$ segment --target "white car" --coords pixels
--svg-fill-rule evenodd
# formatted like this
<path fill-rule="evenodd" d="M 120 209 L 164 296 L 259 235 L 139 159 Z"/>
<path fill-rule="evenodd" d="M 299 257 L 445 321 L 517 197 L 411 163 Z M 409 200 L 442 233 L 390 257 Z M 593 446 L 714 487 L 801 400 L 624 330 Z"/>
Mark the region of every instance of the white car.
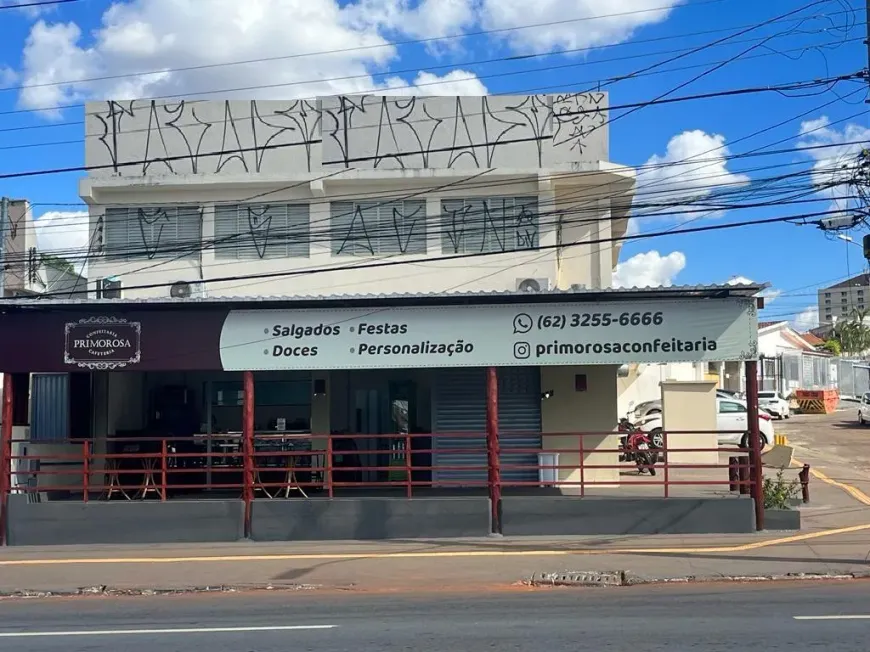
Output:
<path fill-rule="evenodd" d="M 761 391 L 758 393 L 759 405 L 775 417 L 779 419 L 786 419 L 790 418 L 790 413 L 789 402 L 780 393 L 773 391 Z"/>
<path fill-rule="evenodd" d="M 745 401 L 734 399 L 717 398 L 717 429 L 719 433 L 717 439 L 719 445 L 738 445 L 742 448 L 749 448 L 748 417 L 748 409 Z M 661 412 L 650 416 L 638 424 L 641 429 L 649 434 L 653 445 L 660 448 L 663 444 Z M 762 448 L 774 442 L 774 431 L 770 415 L 759 410 L 759 430 Z M 870 410 L 868 410 L 866 421 L 870 422 Z"/>
<path fill-rule="evenodd" d="M 858 421 L 861 426 L 870 423 L 870 393 L 865 393 L 862 397 L 858 412 Z"/>

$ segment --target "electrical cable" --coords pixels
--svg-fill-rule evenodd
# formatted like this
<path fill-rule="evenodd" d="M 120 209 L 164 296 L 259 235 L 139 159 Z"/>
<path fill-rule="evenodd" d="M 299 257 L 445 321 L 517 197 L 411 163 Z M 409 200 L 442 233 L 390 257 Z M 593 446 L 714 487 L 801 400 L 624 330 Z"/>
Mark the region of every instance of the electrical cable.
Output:
<path fill-rule="evenodd" d="M 743 57 L 738 61 L 732 63 L 750 62 L 756 59 L 777 56 L 786 56 L 792 53 L 804 53 L 829 46 L 824 43 L 782 50 L 771 50 L 770 52 Z M 4 133 L 85 125 L 85 120 L 51 122 L 47 124 L 39 124 L 0 128 L 0 133 Z M 555 85 L 549 85 L 489 94 L 488 97 L 531 94 L 548 91 L 571 92 L 585 92 L 583 91 L 567 91 L 565 85 Z M 719 63 L 719 61 L 702 63 L 651 71 L 646 73 L 635 75 L 633 79 L 698 69 Z M 595 88 L 600 85 L 609 83 L 616 78 L 599 79 L 579 81 L 573 84 L 574 87 Z M 576 67 L 586 63 L 573 63 L 549 66 L 544 70 L 556 70 L 566 68 Z M 368 93 L 378 94 L 384 91 L 380 88 L 375 88 L 348 94 L 351 96 L 358 96 Z M 456 80 L 425 81 L 425 85 L 437 85 L 452 83 Z M 860 36 L 842 41 L 837 46 L 853 42 L 863 42 L 864 38 Z M 55 144 L 79 144 L 82 140 L 54 141 Z M 296 98 L 290 101 L 316 101 L 319 97 L 308 97 L 306 98 Z M 191 104 L 214 100 L 191 100 L 184 103 Z M 134 133 L 148 131 L 144 129 L 134 129 L 124 133 Z M 250 114 L 237 117 L 241 120 L 250 119 Z M 418 88 L 418 85 L 407 85 L 399 88 Z M 80 108 L 86 105 L 70 105 L 69 108 Z M 598 60 L 588 64 L 603 63 L 607 61 Z M 86 112 L 85 117 L 100 114 Z M 531 70 L 523 70 L 514 74 L 523 74 Z M 786 57 L 796 61 L 802 57 Z M 225 92 L 235 92 L 240 89 L 231 89 Z M 0 116 L 8 114 L 0 111 Z M 644 57 L 648 55 L 644 54 L 636 56 Z M 480 113 L 472 113 L 469 115 L 477 115 Z M 39 111 L 27 109 L 26 111 Z M 477 77 L 481 79 L 489 77 Z M 220 91 L 209 91 L 215 93 Z"/>
<path fill-rule="evenodd" d="M 28 89 L 80 84 L 204 70 L 262 63 L 268 63 L 306 57 L 330 55 L 356 51 L 357 47 L 334 51 L 301 53 L 178 67 L 77 79 L 69 79 L 56 81 L 0 87 L 0 92 L 17 91 Z M 524 60 L 555 55 L 566 55 L 660 42 L 721 33 L 751 27 L 753 23 L 735 26 L 668 35 L 593 46 L 534 52 L 480 60 L 463 61 L 435 66 L 427 66 L 426 71 L 457 68 L 461 69 L 472 66 L 500 62 Z M 486 35 L 501 31 L 512 31 L 567 24 L 572 22 L 596 20 L 638 13 L 633 11 L 614 14 L 563 20 L 549 23 L 526 25 L 498 30 L 477 32 L 476 35 Z M 292 85 L 319 82 L 331 83 L 337 81 L 367 78 L 373 76 L 369 74 L 344 77 L 308 80 L 287 84 Z M 841 15 L 854 15 L 854 11 L 841 11 L 821 14 L 808 18 L 820 18 L 829 19 Z M 372 74 L 382 74 L 399 75 L 419 72 L 418 67 L 399 71 L 391 70 Z M 420 43 L 417 41 L 391 43 L 377 47 L 390 47 Z M 693 7 L 720 2 L 724 0 L 711 0 L 711 2 L 695 2 Z M 803 22 L 806 18 L 784 19 L 778 22 Z M 799 33 L 806 35 L 832 31 L 826 29 Z M 847 31 L 862 24 L 857 22 L 848 26 Z M 441 37 L 441 39 L 463 38 L 467 35 L 459 35 L 455 37 Z M 663 54 L 663 52 L 652 52 L 640 56 Z M 648 8 L 645 12 L 657 10 Z M 62 108 L 77 108 L 82 106 Z"/>
<path fill-rule="evenodd" d="M 69 4 L 82 1 L 80 0 L 38 0 L 26 1 L 22 0 L 22 3 L 14 4 L 8 4 L 0 5 L 0 10 L 12 9 L 33 8 L 54 5 L 58 5 Z"/>
<path fill-rule="evenodd" d="M 137 166 L 146 164 L 169 163 L 189 159 L 190 154 L 183 154 L 130 161 L 119 161 L 108 164 L 73 166 L 69 167 L 6 173 L 0 173 L 0 179 L 20 178 L 74 172 L 86 172 Z M 676 98 L 666 98 L 662 96 L 654 100 L 610 107 L 610 111 L 630 107 L 631 110 L 608 120 L 606 125 L 639 109 L 660 104 L 671 104 L 676 102 L 773 91 L 779 87 L 757 88 L 736 89 Z M 322 143 L 322 139 L 306 139 L 291 143 L 282 143 L 201 153 L 198 157 L 203 158 L 273 150 L 301 146 L 306 147 Z M 390 158 L 398 158 L 448 152 L 475 147 L 484 147 L 485 144 L 475 145 L 449 146 L 445 147 L 406 151 L 390 154 Z M 375 161 L 383 157 L 368 155 L 360 157 L 346 157 L 340 160 L 324 161 L 320 165 L 348 165 L 361 162 Z M 553 137 L 549 134 L 515 139 L 507 139 L 499 141 L 500 145 L 547 141 Z M 857 72 L 851 74 L 811 83 L 815 85 L 825 85 L 833 81 L 845 81 L 855 79 Z M 580 109 L 561 113 L 560 116 L 583 115 L 601 112 L 601 109 Z M 28 147 L 31 145 L 6 146 L 0 149 L 15 149 Z M 366 125 L 352 128 L 360 129 L 377 127 Z M 789 84 L 785 86 L 794 88 L 796 84 Z"/>
<path fill-rule="evenodd" d="M 637 102 L 608 106 L 607 111 L 644 108 L 648 106 L 663 105 L 686 101 L 692 101 L 773 92 L 781 94 L 786 91 L 828 86 L 823 92 L 831 90 L 838 82 L 864 80 L 865 76 L 864 71 L 854 73 L 822 79 L 799 81 L 774 86 L 728 89 L 672 98 L 659 98 L 651 101 Z M 29 143 L 0 146 L 0 151 L 27 149 L 85 143 L 87 138 L 98 138 L 97 134 L 90 134 L 83 139 Z M 580 109 L 561 113 L 559 117 L 600 113 L 601 109 Z M 376 129 L 380 125 L 351 125 L 346 130 Z M 151 131 L 150 127 L 125 131 L 124 135 L 135 133 L 143 133 Z M 488 112 L 493 115 L 512 113 L 511 110 L 503 109 Z M 422 118 L 403 122 L 410 125 L 429 121 Z M 194 123 L 184 124 L 173 123 L 173 128 L 181 128 L 189 126 L 198 126 Z M 481 112 L 470 111 L 464 114 L 466 118 L 484 114 Z M 323 140 L 299 143 L 305 145 L 315 144 Z M 240 116 L 233 120 L 244 120 Z M 202 154 L 207 157 L 213 154 Z M 624 116 L 633 112 L 629 111 Z"/>
<path fill-rule="evenodd" d="M 791 222 L 806 225 L 817 223 L 819 220 L 809 221 L 813 218 L 820 218 L 840 211 L 820 211 L 810 213 L 695 227 L 667 232 L 659 232 L 607 238 L 591 239 L 576 244 L 590 245 L 640 240 L 667 235 L 680 235 L 761 225 Z M 245 279 L 246 280 L 274 278 L 284 278 L 339 271 L 389 267 L 407 264 L 406 261 L 381 261 L 363 265 L 333 267 L 316 270 L 296 270 L 210 278 L 206 281 L 199 280 L 189 281 L 191 285 L 206 283 L 218 283 Z M 455 260 L 472 259 L 517 252 L 495 251 L 497 252 L 478 252 L 470 254 L 458 254 L 429 258 L 426 262 L 434 263 Z M 135 290 L 161 288 L 169 286 L 166 282 L 128 286 L 126 290 Z M 540 251 L 548 249 L 561 249 L 567 246 L 561 243 L 554 245 L 543 245 L 532 251 Z M 46 293 L 38 296 L 44 298 L 53 296 L 57 293 Z M 77 294 L 87 294 L 87 290 L 81 290 Z M 11 299 L 7 297 L 2 300 Z"/>

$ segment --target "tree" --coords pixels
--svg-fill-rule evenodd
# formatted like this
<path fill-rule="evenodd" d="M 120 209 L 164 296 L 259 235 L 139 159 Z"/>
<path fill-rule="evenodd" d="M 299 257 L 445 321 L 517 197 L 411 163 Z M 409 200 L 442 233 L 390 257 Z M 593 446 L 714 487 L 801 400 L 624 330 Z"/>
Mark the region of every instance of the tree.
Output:
<path fill-rule="evenodd" d="M 828 339 L 827 341 L 817 347 L 819 349 L 823 351 L 830 353 L 835 356 L 839 356 L 842 354 L 842 350 L 841 345 L 839 341 L 835 339 Z"/>
<path fill-rule="evenodd" d="M 850 317 L 837 323 L 834 328 L 831 339 L 838 343 L 843 354 L 860 355 L 870 350 L 870 327 L 865 322 L 867 314 L 866 311 L 855 311 Z"/>

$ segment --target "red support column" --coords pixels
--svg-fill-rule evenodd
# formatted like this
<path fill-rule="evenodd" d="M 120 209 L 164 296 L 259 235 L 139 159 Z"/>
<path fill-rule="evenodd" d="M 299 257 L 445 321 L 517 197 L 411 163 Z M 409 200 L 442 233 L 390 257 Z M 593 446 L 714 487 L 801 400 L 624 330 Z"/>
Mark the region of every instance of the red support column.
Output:
<path fill-rule="evenodd" d="M 498 376 L 496 367 L 489 367 L 487 371 L 486 388 L 486 435 L 488 466 L 488 482 L 492 513 L 492 533 L 501 533 L 501 527 L 500 519 L 501 509 L 500 452 L 498 433 Z"/>
<path fill-rule="evenodd" d="M 251 534 L 252 512 L 252 505 L 254 494 L 255 459 L 253 455 L 254 451 L 254 379 L 253 372 L 246 370 L 243 374 L 243 419 L 242 424 L 243 482 L 244 518 L 245 536 L 249 538 Z"/>
<path fill-rule="evenodd" d="M 13 375 L 6 372 L 3 376 L 2 401 L 2 423 L 0 423 L 0 545 L 6 545 L 6 540 L 8 513 L 8 501 L 12 486 L 11 468 L 13 411 Z"/>
<path fill-rule="evenodd" d="M 745 362 L 747 412 L 751 455 L 751 469 L 750 473 L 751 481 L 751 493 L 755 503 L 756 530 L 760 531 L 764 529 L 763 469 L 762 468 L 759 426 L 758 387 L 758 365 L 757 361 L 752 360 Z"/>

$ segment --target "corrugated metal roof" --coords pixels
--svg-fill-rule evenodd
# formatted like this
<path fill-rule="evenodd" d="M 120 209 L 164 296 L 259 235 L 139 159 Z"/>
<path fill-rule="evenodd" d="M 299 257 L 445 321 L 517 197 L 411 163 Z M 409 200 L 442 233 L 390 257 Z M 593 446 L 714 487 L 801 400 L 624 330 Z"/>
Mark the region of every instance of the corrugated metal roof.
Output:
<path fill-rule="evenodd" d="M 736 285 L 695 285 L 643 288 L 627 288 L 556 290 L 531 293 L 521 293 L 509 291 L 423 293 L 382 293 L 360 294 L 243 296 L 223 296 L 182 298 L 158 297 L 135 299 L 100 299 L 44 297 L 2 299 L 0 306 L 41 308 L 60 307 L 70 308 L 99 306 L 112 307 L 127 306 L 134 307 L 146 305 L 150 307 L 187 305 L 210 306 L 256 303 L 261 304 L 294 303 L 298 304 L 323 303 L 337 304 L 346 303 L 436 303 L 440 301 L 447 303 L 498 303 L 502 301 L 509 303 L 541 303 L 550 300 L 558 302 L 575 299 L 580 301 L 667 298 L 706 298 L 751 297 L 768 287 L 768 284 Z"/>

